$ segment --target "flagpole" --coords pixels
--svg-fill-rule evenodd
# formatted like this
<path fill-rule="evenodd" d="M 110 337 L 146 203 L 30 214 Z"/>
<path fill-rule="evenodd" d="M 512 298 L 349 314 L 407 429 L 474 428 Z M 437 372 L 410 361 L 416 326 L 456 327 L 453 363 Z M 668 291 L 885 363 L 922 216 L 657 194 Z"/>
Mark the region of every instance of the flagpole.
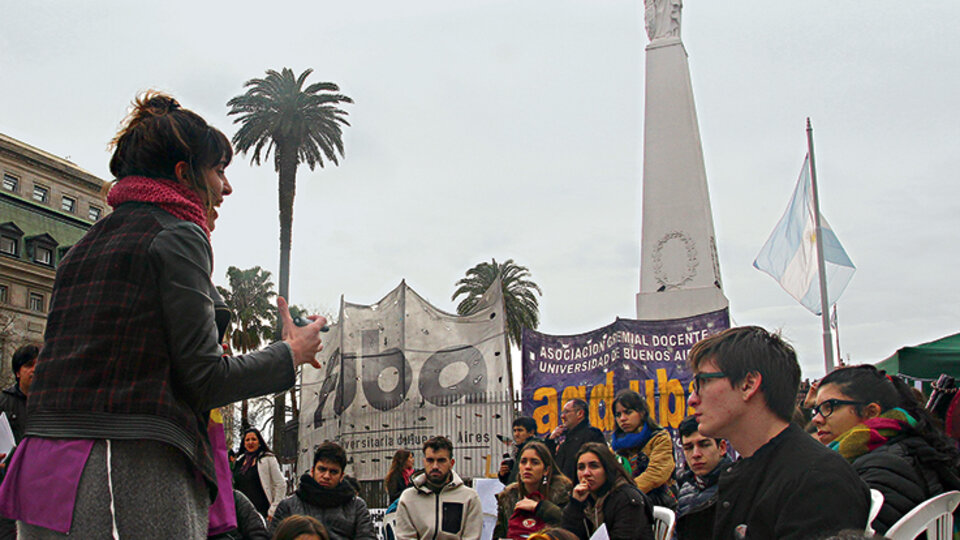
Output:
<path fill-rule="evenodd" d="M 839 327 L 839 321 L 837 311 L 837 305 L 836 302 L 833 306 L 832 327 L 835 331 L 836 350 L 837 358 L 837 365 L 844 365 L 842 353 L 840 348 Z"/>
<path fill-rule="evenodd" d="M 826 281 L 819 200 L 816 176 L 812 128 L 809 116 L 806 120 L 807 124 L 807 136 L 810 172 L 815 224 L 816 247 L 821 304 L 821 317 L 823 333 L 823 344 L 825 368 L 825 373 L 830 373 L 834 367 L 832 338 L 829 317 L 829 301 Z"/>

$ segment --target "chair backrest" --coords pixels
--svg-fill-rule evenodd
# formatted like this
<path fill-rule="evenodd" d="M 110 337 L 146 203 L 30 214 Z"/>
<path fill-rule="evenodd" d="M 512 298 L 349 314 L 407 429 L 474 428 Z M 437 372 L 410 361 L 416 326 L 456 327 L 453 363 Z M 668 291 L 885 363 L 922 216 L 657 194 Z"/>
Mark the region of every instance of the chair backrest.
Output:
<path fill-rule="evenodd" d="M 865 530 L 867 535 L 872 535 L 876 532 L 872 527 L 872 523 L 877 516 L 883 504 L 885 499 L 882 493 L 875 489 L 870 489 L 871 501 L 871 505 L 869 511 L 868 518 Z"/>
<path fill-rule="evenodd" d="M 654 526 L 654 536 L 656 540 L 668 540 L 672 537 L 675 527 L 676 515 L 672 509 L 660 506 L 653 506 Z"/>
<path fill-rule="evenodd" d="M 886 536 L 893 540 L 912 540 L 926 531 L 927 540 L 949 540 L 953 534 L 953 517 L 952 513 L 960 503 L 960 491 L 950 491 L 925 501 L 909 512 L 899 520 L 887 531 Z"/>

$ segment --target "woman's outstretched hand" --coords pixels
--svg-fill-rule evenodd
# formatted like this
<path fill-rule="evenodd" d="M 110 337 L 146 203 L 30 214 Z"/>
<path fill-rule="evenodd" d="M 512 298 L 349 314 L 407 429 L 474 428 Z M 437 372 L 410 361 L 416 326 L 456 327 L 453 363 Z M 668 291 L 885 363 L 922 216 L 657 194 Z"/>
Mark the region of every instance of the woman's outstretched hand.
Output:
<path fill-rule="evenodd" d="M 316 358 L 317 353 L 322 350 L 321 329 L 328 323 L 324 317 L 316 315 L 306 316 L 312 321 L 308 326 L 300 327 L 295 325 L 290 314 L 287 302 L 283 297 L 277 297 L 278 311 L 282 321 L 282 339 L 289 344 L 293 352 L 294 360 L 296 367 L 307 363 L 318 369 L 322 366 Z"/>

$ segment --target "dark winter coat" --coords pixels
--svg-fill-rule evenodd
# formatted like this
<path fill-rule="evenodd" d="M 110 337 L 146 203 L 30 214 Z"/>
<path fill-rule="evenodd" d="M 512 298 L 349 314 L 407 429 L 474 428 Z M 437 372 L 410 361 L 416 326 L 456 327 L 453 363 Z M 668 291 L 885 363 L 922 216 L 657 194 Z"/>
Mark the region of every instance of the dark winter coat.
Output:
<path fill-rule="evenodd" d="M 562 528 L 577 535 L 580 540 L 587 540 L 601 524 L 606 524 L 608 536 L 612 540 L 654 540 L 652 509 L 645 495 L 629 482 L 619 477 L 611 490 L 599 497 L 589 496 L 582 503 L 571 496 L 562 516 Z"/>
<path fill-rule="evenodd" d="M 282 519 L 292 515 L 307 515 L 315 518 L 325 526 L 332 540 L 377 540 L 374 526 L 366 504 L 346 481 L 342 481 L 334 488 L 323 488 L 307 473 L 301 477 L 299 487 L 294 495 L 280 502 L 270 524 L 270 533 L 274 534 Z"/>
<path fill-rule="evenodd" d="M 576 465 L 577 467 L 577 454 L 584 443 L 591 442 L 606 443 L 603 432 L 589 424 L 586 418 L 565 434 L 565 440 L 557 447 L 556 439 L 548 439 L 544 441 L 555 457 L 557 468 L 575 484 L 577 483 Z"/>
<path fill-rule="evenodd" d="M 920 435 L 907 435 L 896 439 L 872 451 L 860 456 L 853 461 L 853 466 L 860 478 L 871 488 L 880 491 L 884 496 L 884 503 L 872 526 L 879 533 L 884 533 L 905 514 L 927 499 L 959 486 L 944 486 L 939 473 L 931 466 L 923 463 L 925 457 L 933 457 L 936 452 Z M 947 483 L 956 482 L 956 471 L 949 471 L 944 476 Z"/>
<path fill-rule="evenodd" d="M 23 437 L 26 423 L 27 397 L 20 389 L 18 382 L 0 392 L 0 412 L 5 413 L 14 436 L 15 442 L 19 443 Z"/>
<path fill-rule="evenodd" d="M 218 488 L 207 430 L 208 410 L 233 402 L 290 388 L 296 380 L 290 346 L 281 342 L 241 357 L 222 357 L 215 308 L 224 302 L 211 281 L 213 258 L 209 239 L 197 224 L 181 220 L 151 204 L 125 203 L 96 224 L 68 252 L 57 269 L 45 335 L 28 401 L 26 436 L 91 439 L 149 439 L 165 443 L 181 451 L 206 480 L 212 501 Z"/>
<path fill-rule="evenodd" d="M 679 540 L 695 540 L 709 538 L 712 534 L 714 524 L 715 508 L 718 497 L 718 482 L 721 472 L 733 463 L 728 456 L 723 456 L 713 471 L 699 478 L 688 468 L 680 477 L 676 529 Z"/>
<path fill-rule="evenodd" d="M 740 538 L 794 540 L 819 537 L 845 529 L 864 530 L 870 504 L 869 490 L 846 460 L 792 424 L 747 458 L 741 459 L 721 472 L 713 538 L 720 540 Z"/>
<path fill-rule="evenodd" d="M 237 490 L 233 490 L 238 527 L 235 529 L 218 535 L 209 537 L 209 540 L 269 540 L 270 538 L 266 526 L 262 517 L 247 497 L 242 493 Z"/>

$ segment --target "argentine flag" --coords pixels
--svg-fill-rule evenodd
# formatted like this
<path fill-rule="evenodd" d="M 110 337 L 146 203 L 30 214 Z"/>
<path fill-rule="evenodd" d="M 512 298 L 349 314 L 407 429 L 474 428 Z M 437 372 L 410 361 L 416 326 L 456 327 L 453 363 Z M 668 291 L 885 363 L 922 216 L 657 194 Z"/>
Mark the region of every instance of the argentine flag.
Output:
<path fill-rule="evenodd" d="M 821 315 L 821 300 L 819 287 L 814 209 L 808 155 L 804 162 L 802 171 L 791 200 L 786 211 L 752 265 L 776 279 L 787 292 L 815 315 Z M 833 305 L 839 298 L 855 273 L 855 267 L 826 220 L 821 213 L 821 227 L 823 238 L 823 249 L 829 305 Z"/>

